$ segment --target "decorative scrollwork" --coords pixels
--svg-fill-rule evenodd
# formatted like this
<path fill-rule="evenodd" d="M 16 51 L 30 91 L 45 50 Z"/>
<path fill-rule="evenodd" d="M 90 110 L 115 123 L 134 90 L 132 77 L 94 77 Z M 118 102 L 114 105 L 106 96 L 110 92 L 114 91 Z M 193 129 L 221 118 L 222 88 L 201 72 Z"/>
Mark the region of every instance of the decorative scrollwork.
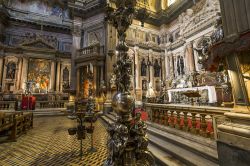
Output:
<path fill-rule="evenodd" d="M 108 157 L 104 164 L 106 166 L 119 166 L 124 165 L 128 166 L 141 165 L 148 165 L 152 166 L 155 165 L 153 157 L 147 148 L 148 142 L 146 135 L 146 129 L 147 127 L 140 118 L 142 116 L 138 113 L 136 117 L 132 118 L 132 114 L 134 105 L 134 98 L 130 95 L 131 79 L 132 66 L 132 62 L 128 55 L 128 48 L 125 42 L 126 36 L 126 32 L 129 27 L 132 23 L 134 17 L 136 1 L 134 0 L 116 0 L 115 2 L 117 9 L 115 10 L 109 6 L 107 9 L 107 15 L 106 19 L 117 29 L 118 35 L 118 44 L 116 48 L 118 52 L 117 62 L 114 65 L 114 73 L 116 77 L 116 85 L 118 92 L 114 96 L 112 102 L 112 108 L 119 116 L 117 120 L 108 130 L 110 137 L 108 141 L 109 156 Z"/>

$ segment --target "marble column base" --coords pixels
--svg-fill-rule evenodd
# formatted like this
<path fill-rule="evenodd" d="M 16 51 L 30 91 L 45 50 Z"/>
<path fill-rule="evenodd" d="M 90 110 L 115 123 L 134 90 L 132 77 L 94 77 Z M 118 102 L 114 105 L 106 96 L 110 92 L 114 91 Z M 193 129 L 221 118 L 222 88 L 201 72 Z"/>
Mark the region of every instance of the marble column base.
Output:
<path fill-rule="evenodd" d="M 221 166 L 245 166 L 249 165 L 250 161 L 250 114 L 237 113 L 233 112 L 228 112 L 223 115 L 225 115 L 227 120 L 222 124 L 218 126 L 218 141 L 217 139 L 218 148 L 217 146 L 218 152 L 219 162 Z"/>

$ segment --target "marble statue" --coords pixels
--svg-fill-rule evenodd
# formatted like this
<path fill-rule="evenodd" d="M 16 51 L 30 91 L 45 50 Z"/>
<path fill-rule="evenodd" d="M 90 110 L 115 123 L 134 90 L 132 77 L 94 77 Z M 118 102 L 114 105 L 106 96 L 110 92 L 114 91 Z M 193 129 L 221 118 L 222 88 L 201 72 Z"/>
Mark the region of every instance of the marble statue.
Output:
<path fill-rule="evenodd" d="M 154 77 L 160 77 L 161 67 L 158 61 L 158 59 L 155 59 L 154 66 Z"/>
<path fill-rule="evenodd" d="M 141 76 L 146 76 L 147 69 L 147 65 L 145 59 L 146 58 L 143 58 L 141 64 Z"/>
<path fill-rule="evenodd" d="M 147 80 L 142 80 L 142 90 L 145 90 L 143 91 L 147 90 Z"/>
<path fill-rule="evenodd" d="M 67 67 L 66 66 L 63 70 L 63 81 L 67 81 L 68 83 L 69 79 L 69 71 Z"/>
<path fill-rule="evenodd" d="M 152 84 L 150 81 L 149 86 L 149 87 L 146 93 L 146 97 L 148 98 L 152 98 L 156 97 L 155 93 L 152 86 Z"/>

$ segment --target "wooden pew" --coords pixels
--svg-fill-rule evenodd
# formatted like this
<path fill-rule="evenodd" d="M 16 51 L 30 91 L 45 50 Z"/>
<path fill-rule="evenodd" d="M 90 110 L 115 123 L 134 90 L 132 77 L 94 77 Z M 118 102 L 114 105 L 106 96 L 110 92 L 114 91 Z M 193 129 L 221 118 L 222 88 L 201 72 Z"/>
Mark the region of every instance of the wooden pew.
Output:
<path fill-rule="evenodd" d="M 16 141 L 17 138 L 23 134 L 25 134 L 29 129 L 33 128 L 33 113 L 19 112 L 15 112 L 11 113 L 8 113 L 3 116 L 0 117 L 0 136 L 5 132 L 9 133 L 8 134 L 8 139 L 4 141 Z M 2 136 L 4 136 L 3 134 Z"/>

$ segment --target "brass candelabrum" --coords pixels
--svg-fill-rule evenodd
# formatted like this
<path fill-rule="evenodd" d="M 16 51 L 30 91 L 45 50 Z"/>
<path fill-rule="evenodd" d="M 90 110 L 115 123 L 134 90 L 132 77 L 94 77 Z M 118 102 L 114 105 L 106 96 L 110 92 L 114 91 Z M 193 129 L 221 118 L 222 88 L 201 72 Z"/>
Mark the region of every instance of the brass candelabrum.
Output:
<path fill-rule="evenodd" d="M 87 73 L 87 75 L 89 83 L 89 88 L 88 101 L 86 106 L 86 110 L 82 110 L 78 111 L 76 107 L 76 110 L 72 117 L 71 115 L 69 118 L 74 120 L 75 118 L 78 122 L 78 123 L 77 127 L 68 129 L 69 135 L 76 135 L 78 140 L 80 140 L 80 157 L 84 156 L 83 155 L 83 149 L 82 151 L 83 145 L 83 139 L 87 138 L 86 137 L 86 133 L 89 133 L 90 135 L 91 146 L 88 150 L 89 153 L 93 153 L 97 151 L 95 147 L 94 149 L 93 139 L 93 135 L 94 129 L 93 123 L 97 120 L 97 117 L 95 111 L 96 106 L 95 105 L 95 99 L 93 95 L 93 88 L 92 84 L 93 80 L 93 71 L 92 73 L 91 71 Z M 86 126 L 85 122 L 90 123 L 90 126 Z"/>
<path fill-rule="evenodd" d="M 114 66 L 114 72 L 116 76 L 116 84 L 118 92 L 114 96 L 112 102 L 112 108 L 118 115 L 116 122 L 109 127 L 108 131 L 110 137 L 108 141 L 108 146 L 109 154 L 107 159 L 104 164 L 106 166 L 126 166 L 145 165 L 151 166 L 155 165 L 153 156 L 147 148 L 148 144 L 148 139 L 146 135 L 146 130 L 147 126 L 140 118 L 140 113 L 134 114 L 134 99 L 130 93 L 130 86 L 131 82 L 130 79 L 132 63 L 128 56 L 127 52 L 129 48 L 128 47 L 125 42 L 126 36 L 126 31 L 132 23 L 135 13 L 136 0 L 115 0 L 116 10 L 108 6 L 107 9 L 107 15 L 106 20 L 110 23 L 117 29 L 118 35 L 118 44 L 116 48 L 118 52 L 117 62 Z"/>

